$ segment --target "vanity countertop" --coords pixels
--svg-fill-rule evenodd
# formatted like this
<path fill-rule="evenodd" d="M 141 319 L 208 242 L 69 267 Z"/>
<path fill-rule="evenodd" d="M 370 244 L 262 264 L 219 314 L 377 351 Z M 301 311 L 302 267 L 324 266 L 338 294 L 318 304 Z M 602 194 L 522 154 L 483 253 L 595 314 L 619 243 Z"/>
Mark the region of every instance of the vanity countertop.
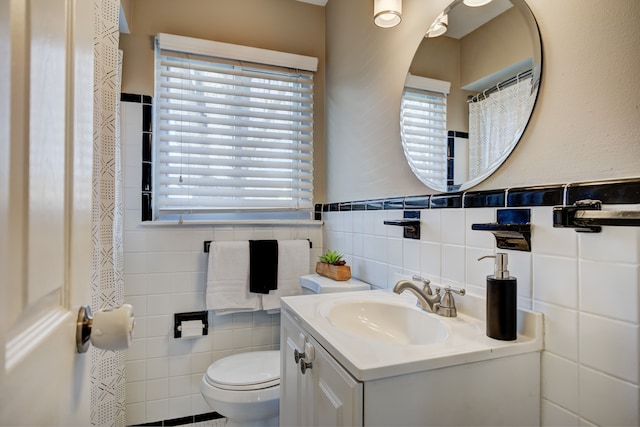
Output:
<path fill-rule="evenodd" d="M 543 314 L 518 309 L 518 335 L 515 341 L 499 341 L 486 336 L 484 320 L 461 312 L 460 306 L 457 317 L 448 318 L 425 312 L 415 306 L 415 297 L 407 293 L 400 295 L 384 290 L 363 291 L 294 296 L 282 298 L 282 309 L 287 312 L 345 367 L 357 380 L 366 381 L 418 372 L 532 352 L 541 351 L 543 347 Z M 337 305 L 347 306 L 351 304 L 388 304 L 392 308 L 396 306 L 403 310 L 417 310 L 412 316 L 429 316 L 442 323 L 439 327 L 446 333 L 435 342 L 420 344 L 386 342 L 348 332 L 338 326 L 327 314 Z M 484 301 L 476 297 L 476 305 Z M 420 330 L 413 330 L 413 334 L 422 334 Z M 469 312 L 481 313 L 481 309 Z"/>

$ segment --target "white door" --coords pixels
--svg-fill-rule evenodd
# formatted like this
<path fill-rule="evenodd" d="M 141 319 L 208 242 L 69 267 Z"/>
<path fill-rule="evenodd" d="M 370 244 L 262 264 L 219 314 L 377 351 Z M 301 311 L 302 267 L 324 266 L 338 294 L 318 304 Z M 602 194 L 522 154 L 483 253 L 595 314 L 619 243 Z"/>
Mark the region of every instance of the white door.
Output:
<path fill-rule="evenodd" d="M 91 263 L 91 188 L 93 85 L 93 2 L 85 0 L 0 0 L 0 153 L 0 425 L 89 425 L 89 355 L 76 353 L 75 336 L 77 310 L 80 305 L 89 303 Z"/>

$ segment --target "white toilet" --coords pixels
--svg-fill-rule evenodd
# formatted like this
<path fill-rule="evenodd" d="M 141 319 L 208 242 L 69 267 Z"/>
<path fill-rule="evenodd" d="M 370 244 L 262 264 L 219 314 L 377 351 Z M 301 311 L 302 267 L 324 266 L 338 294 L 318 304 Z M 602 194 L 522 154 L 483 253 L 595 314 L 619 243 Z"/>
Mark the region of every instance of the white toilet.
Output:
<path fill-rule="evenodd" d="M 223 358 L 210 365 L 202 379 L 200 389 L 205 400 L 215 411 L 227 418 L 227 426 L 263 426 L 267 427 L 279 425 L 280 367 L 280 350 L 276 351 L 258 351 L 237 354 Z M 370 285 L 353 278 L 346 281 L 338 282 L 317 274 L 301 276 L 302 294 L 311 294 L 366 290 L 370 289 Z"/>

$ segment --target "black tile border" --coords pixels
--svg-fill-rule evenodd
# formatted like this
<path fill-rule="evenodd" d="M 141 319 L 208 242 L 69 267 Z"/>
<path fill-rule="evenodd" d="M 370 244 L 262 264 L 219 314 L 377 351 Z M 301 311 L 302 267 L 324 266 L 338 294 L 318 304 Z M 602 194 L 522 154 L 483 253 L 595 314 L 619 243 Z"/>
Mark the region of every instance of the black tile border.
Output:
<path fill-rule="evenodd" d="M 466 208 L 491 207 L 505 207 L 505 190 L 497 190 L 495 191 L 480 191 L 464 193 L 463 200 L 463 206 Z"/>
<path fill-rule="evenodd" d="M 538 206 L 551 206 L 562 205 L 564 201 L 565 186 L 544 186 L 528 187 L 512 188 L 507 190 L 507 207 L 513 207 Z"/>
<path fill-rule="evenodd" d="M 640 178 L 635 178 L 588 182 L 519 187 L 512 188 L 427 195 L 405 196 L 359 201 L 326 204 L 322 205 L 322 211 L 364 211 L 410 209 L 441 209 L 464 208 L 531 207 L 569 205 L 584 199 L 600 200 L 604 204 L 640 204 Z M 350 205 L 349 209 L 341 208 Z"/>
<path fill-rule="evenodd" d="M 640 180 L 616 180 L 614 181 L 606 181 L 586 183 L 572 183 L 567 185 L 567 204 L 572 204 L 579 200 L 591 199 L 592 200 L 599 200 L 604 204 L 636 204 L 640 203 Z"/>
<path fill-rule="evenodd" d="M 125 93 L 121 93 L 121 97 L 120 100 L 124 102 L 130 102 L 141 103 L 142 101 L 142 95 L 138 94 Z"/>
<path fill-rule="evenodd" d="M 151 96 L 145 95 L 126 93 L 121 93 L 120 102 L 142 103 L 142 135 L 141 146 L 142 156 L 141 179 L 141 222 L 153 221 L 152 190 L 152 170 L 153 166 L 152 161 L 153 155 L 152 150 L 153 118 L 153 107 L 152 103 L 153 99 Z"/>
<path fill-rule="evenodd" d="M 210 412 L 196 415 L 170 419 L 140 424 L 129 425 L 128 427 L 176 427 L 185 425 L 189 425 L 200 422 L 224 418 L 223 416 L 216 412 Z"/>
<path fill-rule="evenodd" d="M 453 208 L 460 208 L 464 205 L 462 203 L 463 193 L 453 193 L 451 194 L 440 194 L 431 196 L 430 203 L 430 209 Z"/>

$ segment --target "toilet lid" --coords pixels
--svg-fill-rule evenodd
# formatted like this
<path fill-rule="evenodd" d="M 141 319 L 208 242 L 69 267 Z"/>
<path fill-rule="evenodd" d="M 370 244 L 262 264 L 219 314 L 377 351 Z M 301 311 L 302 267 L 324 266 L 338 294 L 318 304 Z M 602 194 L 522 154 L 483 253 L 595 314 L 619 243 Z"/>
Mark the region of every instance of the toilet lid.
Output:
<path fill-rule="evenodd" d="M 280 351 L 259 351 L 237 354 L 223 358 L 213 363 L 207 370 L 207 380 L 211 385 L 228 390 L 250 390 L 261 389 L 279 385 L 280 381 Z"/>

